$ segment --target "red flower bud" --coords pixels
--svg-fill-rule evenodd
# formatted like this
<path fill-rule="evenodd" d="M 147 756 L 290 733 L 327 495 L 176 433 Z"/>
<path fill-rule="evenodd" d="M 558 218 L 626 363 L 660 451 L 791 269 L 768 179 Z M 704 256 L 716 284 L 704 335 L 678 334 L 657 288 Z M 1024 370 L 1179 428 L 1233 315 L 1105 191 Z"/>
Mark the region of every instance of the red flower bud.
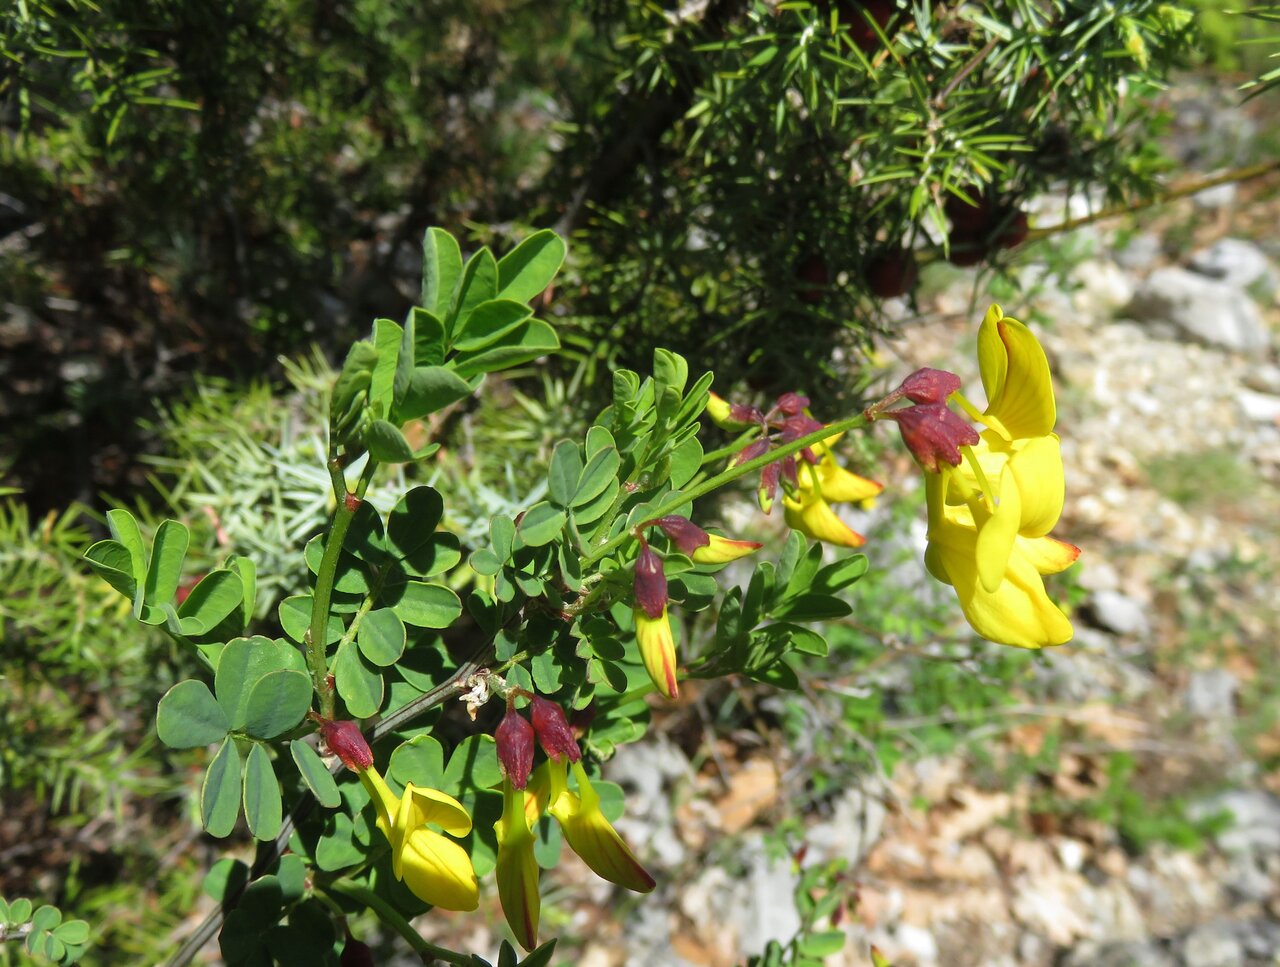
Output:
<path fill-rule="evenodd" d="M 762 455 L 770 450 L 770 443 L 768 439 L 761 439 L 753 442 L 747 446 L 734 457 L 730 462 L 730 467 L 745 463 Z"/>
<path fill-rule="evenodd" d="M 897 391 L 917 404 L 927 404 L 944 403 L 948 396 L 960 389 L 962 384 L 958 376 L 950 372 L 929 368 L 922 368 L 913 373 L 904 380 Z"/>
<path fill-rule="evenodd" d="M 698 548 L 707 546 L 710 542 L 709 534 L 686 518 L 676 515 L 670 515 L 652 522 L 662 529 L 680 553 L 691 557 Z"/>
<path fill-rule="evenodd" d="M 763 512 L 769 514 L 775 498 L 782 469 L 782 462 L 778 461 L 766 465 L 762 470 L 758 490 L 758 502 Z M 794 460 L 791 464 L 794 468 Z"/>
<path fill-rule="evenodd" d="M 791 392 L 787 392 L 778 397 L 775 405 L 778 410 L 787 416 L 795 416 L 801 414 L 810 404 L 810 398 Z"/>
<path fill-rule="evenodd" d="M 319 719 L 320 731 L 324 742 L 332 753 L 338 756 L 345 766 L 353 771 L 362 771 L 373 765 L 372 752 L 357 723 L 350 720 L 334 721 Z"/>
<path fill-rule="evenodd" d="M 495 731 L 496 752 L 503 770 L 515 789 L 525 789 L 532 767 L 534 747 L 534 728 L 509 704 L 506 714 Z"/>
<path fill-rule="evenodd" d="M 642 540 L 640 553 L 636 560 L 634 578 L 634 591 L 636 603 L 646 614 L 655 619 L 661 616 L 666 607 L 668 599 L 667 584 L 661 558 Z"/>
<path fill-rule="evenodd" d="M 551 759 L 558 761 L 562 756 L 567 757 L 570 762 L 577 762 L 582 756 L 576 739 L 561 707 L 550 701 L 535 695 L 530 698 L 530 709 L 533 721 L 533 728 L 544 751 Z"/>
<path fill-rule="evenodd" d="M 956 467 L 963 459 L 958 447 L 976 445 L 980 439 L 977 430 L 942 403 L 917 405 L 885 414 L 885 418 L 893 419 L 898 422 L 903 441 L 924 469 L 930 472 L 938 472 L 940 459 Z"/>

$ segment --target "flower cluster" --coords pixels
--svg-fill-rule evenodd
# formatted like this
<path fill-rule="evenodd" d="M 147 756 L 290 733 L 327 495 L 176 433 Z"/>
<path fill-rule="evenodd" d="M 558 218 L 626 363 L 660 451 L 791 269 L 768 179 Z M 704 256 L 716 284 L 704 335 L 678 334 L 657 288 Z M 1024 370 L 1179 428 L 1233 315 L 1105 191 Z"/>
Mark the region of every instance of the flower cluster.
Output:
<path fill-rule="evenodd" d="M 504 772 L 502 817 L 493 825 L 498 841 L 496 872 L 500 901 L 510 928 L 525 950 L 536 947 L 540 912 L 539 871 L 534 852 L 534 827 L 544 812 L 555 818 L 569 846 L 598 876 L 638 893 L 651 892 L 655 884 L 600 809 L 600 800 L 581 762 L 581 751 L 561 708 L 551 701 L 522 691 L 512 693 L 506 714 L 495 733 L 498 755 Z M 528 697 L 532 726 L 513 707 L 516 694 Z M 534 771 L 532 767 L 535 733 L 548 759 Z M 578 791 L 569 790 L 567 773 L 572 770 Z"/>
<path fill-rule="evenodd" d="M 833 455 L 832 448 L 842 434 L 837 433 L 816 444 L 764 466 L 759 483 L 758 498 L 762 511 L 770 514 L 781 484 L 785 520 L 790 527 L 814 539 L 840 546 L 854 548 L 865 544 L 865 538 L 843 522 L 830 505 L 835 503 L 852 502 L 868 505 L 883 489 L 882 485 L 854 474 L 841 467 Z M 763 456 L 776 445 L 790 443 L 823 429 L 823 424 L 809 414 L 809 398 L 793 393 L 786 393 L 779 397 L 767 414 L 754 407 L 730 403 L 713 394 L 707 408 L 708 416 L 723 429 L 736 430 L 758 425 L 763 436 L 749 444 L 733 459 L 735 465 Z"/>
<path fill-rule="evenodd" d="M 993 304 L 984 318 L 978 337 L 979 368 L 989 405 L 981 413 L 959 393 L 960 380 L 952 374 L 923 369 L 865 412 L 868 418 L 897 420 L 904 441 L 924 470 L 929 519 L 926 567 L 935 578 L 954 587 L 967 621 L 983 636 L 1000 643 L 1035 649 L 1067 642 L 1074 634 L 1068 618 L 1048 597 L 1041 576 L 1063 570 L 1077 559 L 1080 549 L 1047 536 L 1061 515 L 1066 488 L 1058 438 L 1054 432 L 1056 408 L 1047 358 L 1034 333 Z M 946 405 L 951 400 L 986 429 L 980 433 Z M 914 404 L 904 409 L 887 409 L 905 398 Z"/>
<path fill-rule="evenodd" d="M 651 548 L 640 532 L 637 537 L 640 549 L 634 567 L 634 617 L 638 645 L 643 663 L 654 684 L 666 698 L 675 699 L 678 693 L 675 644 L 668 612 L 668 587 L 661 557 Z M 641 525 L 641 532 L 656 526 L 666 535 L 673 548 L 697 564 L 723 564 L 749 554 L 763 546 L 758 542 L 735 540 L 708 533 L 687 518 L 671 515 Z"/>
<path fill-rule="evenodd" d="M 390 843 L 393 873 L 418 897 L 431 905 L 449 910 L 470 911 L 478 907 L 478 883 L 469 855 L 457 842 L 428 828 L 430 823 L 438 826 L 453 837 L 464 837 L 471 831 L 472 821 L 464 806 L 455 799 L 439 791 L 407 784 L 402 797 L 394 793 L 374 766 L 372 753 L 356 722 L 319 719 L 320 730 L 326 744 L 350 770 L 356 772 L 375 805 L 377 813 L 377 827 Z"/>

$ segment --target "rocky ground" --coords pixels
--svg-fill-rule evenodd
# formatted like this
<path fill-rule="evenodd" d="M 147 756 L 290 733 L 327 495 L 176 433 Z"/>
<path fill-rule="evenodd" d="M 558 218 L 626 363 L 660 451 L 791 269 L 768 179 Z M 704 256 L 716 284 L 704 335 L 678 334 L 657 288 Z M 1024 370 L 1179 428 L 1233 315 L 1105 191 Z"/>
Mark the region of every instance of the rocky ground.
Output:
<path fill-rule="evenodd" d="M 1141 221 L 1091 227 L 1028 258 L 1019 270 L 1032 295 L 1005 310 L 1036 326 L 1055 369 L 1069 501 L 1057 534 L 1085 548 L 1082 564 L 1057 590 L 1075 603 L 1076 639 L 1039 662 L 1025 699 L 991 712 L 983 758 L 964 750 L 900 762 L 890 775 L 858 774 L 801 819 L 791 839 L 806 843 L 802 861 L 780 852 L 771 833 L 804 780 L 804 765 L 792 750 L 729 742 L 694 759 L 657 730 L 609 764 L 608 775 L 628 789 L 628 816 L 620 824 L 663 883 L 654 899 L 631 903 L 564 864 L 556 877 L 568 888 L 549 897 L 562 934 L 586 938 L 575 960 L 584 967 L 644 965 L 727 967 L 800 928 L 791 897 L 801 868 L 838 858 L 848 862 L 847 944 L 827 964 L 865 966 L 873 942 L 899 967 L 1233 967 L 1280 964 L 1280 684 L 1280 594 L 1276 538 L 1280 519 L 1279 237 L 1274 234 L 1275 186 L 1263 184 L 1197 196 Z M 885 346 L 897 376 L 925 364 L 958 370 L 969 388 L 978 385 L 972 345 L 985 299 L 969 273 L 937 278 L 919 316 L 904 313 L 901 338 Z M 1248 126 L 1247 116 L 1219 117 L 1213 99 L 1178 107 L 1192 146 Z M 991 770 L 990 762 L 1032 762 L 1054 742 L 1054 769 Z M 892 534 L 881 523 L 880 539 L 918 544 L 920 531 Z"/>

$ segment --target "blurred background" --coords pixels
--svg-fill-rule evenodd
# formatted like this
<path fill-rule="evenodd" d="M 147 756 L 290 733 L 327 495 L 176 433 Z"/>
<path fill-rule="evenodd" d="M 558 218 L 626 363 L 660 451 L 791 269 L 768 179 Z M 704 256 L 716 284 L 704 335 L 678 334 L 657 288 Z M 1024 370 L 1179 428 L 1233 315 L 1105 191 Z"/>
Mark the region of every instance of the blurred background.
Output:
<path fill-rule="evenodd" d="M 873 570 L 854 590 L 855 615 L 826 629 L 833 652 L 786 693 L 738 680 L 691 687 L 605 769 L 629 794 L 622 828 L 660 879 L 658 898 L 630 906 L 563 863 L 544 898 L 545 932 L 562 936 L 558 964 L 735 965 L 779 942 L 792 963 L 864 964 L 873 941 L 899 966 L 1224 967 L 1280 963 L 1280 582 L 1276 582 L 1280 468 L 1278 105 L 1278 8 L 1008 0 L 975 3 L 555 0 L 548 2 L 23 0 L 0 15 L 0 897 L 35 896 L 93 924 L 89 963 L 157 963 L 209 905 L 200 883 L 224 845 L 204 837 L 191 811 L 202 755 L 163 749 L 154 737 L 154 701 L 196 663 L 159 633 L 149 637 L 79 560 L 111 507 L 126 506 L 151 526 L 172 515 L 193 528 L 193 569 L 237 551 L 258 562 L 262 631 L 272 634 L 276 604 L 306 581 L 299 550 L 326 518 L 323 428 L 334 363 L 379 315 L 398 320 L 417 299 L 422 231 L 441 224 L 477 249 L 551 226 L 570 239 L 569 264 L 541 301 L 565 348 L 427 427 L 446 447 L 381 484 L 381 500 L 416 479 L 450 494 L 446 524 L 474 547 L 492 514 L 521 510 L 556 441 L 580 432 L 607 401 L 614 367 L 648 368 L 654 346 L 674 348 L 742 403 L 799 390 L 826 420 L 853 411 L 922 364 L 954 370 L 976 391 L 976 324 L 990 301 L 1037 329 L 1055 370 L 1069 496 L 1060 534 L 1086 552 L 1052 589 L 1073 611 L 1077 640 L 1049 654 L 1016 653 L 975 639 L 922 569 L 923 503 L 910 460 L 880 432 L 846 441 L 850 465 L 888 485 L 878 508 L 856 515 Z M 490 917 L 424 919 L 423 931 L 489 957 L 500 938 L 495 896 Z M 730 496 L 716 510 L 735 531 L 780 548 L 781 524 Z M 815 920 L 812 898 L 839 894 L 837 914 Z"/>

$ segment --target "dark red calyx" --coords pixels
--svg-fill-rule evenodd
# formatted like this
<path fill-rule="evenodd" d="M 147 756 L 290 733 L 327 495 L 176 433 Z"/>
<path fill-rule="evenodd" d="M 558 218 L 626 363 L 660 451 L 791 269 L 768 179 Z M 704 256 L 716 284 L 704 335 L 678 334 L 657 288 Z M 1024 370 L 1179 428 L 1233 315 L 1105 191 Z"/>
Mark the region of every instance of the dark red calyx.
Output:
<path fill-rule="evenodd" d="M 980 438 L 975 428 L 952 411 L 943 403 L 917 405 L 884 414 L 884 418 L 895 419 L 898 423 L 903 441 L 924 469 L 930 472 L 938 473 L 940 460 L 956 467 L 961 461 L 960 447 L 977 445 Z"/>
<path fill-rule="evenodd" d="M 810 404 L 810 398 L 793 392 L 787 392 L 778 397 L 775 406 L 780 412 L 789 417 L 800 415 Z"/>
<path fill-rule="evenodd" d="M 688 519 L 677 515 L 669 515 L 653 522 L 664 532 L 680 553 L 690 557 L 698 548 L 710 545 L 710 535 Z"/>
<path fill-rule="evenodd" d="M 346 767 L 354 771 L 361 771 L 373 765 L 372 752 L 357 723 L 350 720 L 333 721 L 320 718 L 319 723 L 320 733 L 326 745 L 333 754 L 337 755 Z"/>
<path fill-rule="evenodd" d="M 761 439 L 753 442 L 747 446 L 734 457 L 730 462 L 730 467 L 748 462 L 766 453 L 770 448 L 770 442 L 766 439 Z"/>
<path fill-rule="evenodd" d="M 495 731 L 496 751 L 501 767 L 515 789 L 522 789 L 526 787 L 532 768 L 535 738 L 535 729 L 516 710 L 513 705 L 509 705 L 505 715 Z"/>
<path fill-rule="evenodd" d="M 659 619 L 667 607 L 668 591 L 662 560 L 646 543 L 642 541 L 640 552 L 636 560 L 634 576 L 634 589 L 636 604 L 652 619 Z"/>
<path fill-rule="evenodd" d="M 582 756 L 576 739 L 562 708 L 557 704 L 536 695 L 530 698 L 530 706 L 533 722 L 533 728 L 544 751 L 552 759 L 558 761 L 562 757 L 567 757 L 570 762 L 577 762 Z"/>
<path fill-rule="evenodd" d="M 899 392 L 914 403 L 921 404 L 943 403 L 953 393 L 961 388 L 962 382 L 958 376 L 947 371 L 929 368 L 921 368 L 906 378 L 899 387 Z"/>

